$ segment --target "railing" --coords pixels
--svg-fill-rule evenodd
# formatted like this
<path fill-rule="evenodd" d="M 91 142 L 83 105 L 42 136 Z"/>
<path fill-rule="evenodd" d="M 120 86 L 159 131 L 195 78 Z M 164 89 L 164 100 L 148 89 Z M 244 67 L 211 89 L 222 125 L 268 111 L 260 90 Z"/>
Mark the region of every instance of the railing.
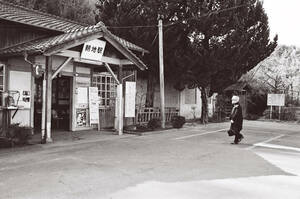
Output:
<path fill-rule="evenodd" d="M 136 114 L 135 123 L 137 124 L 141 124 L 149 122 L 151 119 L 156 118 L 160 118 L 161 116 L 160 109 L 156 107 L 152 107 L 154 108 L 143 108 L 139 110 L 136 110 Z M 174 107 L 166 107 L 165 110 L 166 122 L 169 122 L 173 116 L 179 115 L 179 111 L 178 108 Z"/>

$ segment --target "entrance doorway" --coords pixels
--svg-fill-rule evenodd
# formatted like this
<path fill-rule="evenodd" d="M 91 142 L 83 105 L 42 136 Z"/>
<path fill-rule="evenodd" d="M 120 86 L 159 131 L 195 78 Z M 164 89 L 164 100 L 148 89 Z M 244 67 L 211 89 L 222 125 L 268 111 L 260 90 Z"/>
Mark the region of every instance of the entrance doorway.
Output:
<path fill-rule="evenodd" d="M 52 115 L 51 128 L 54 130 L 70 130 L 70 122 L 71 98 L 70 100 L 71 92 L 71 82 L 72 78 L 67 76 L 61 76 L 52 80 L 52 109 L 51 113 Z M 34 124 L 35 128 L 41 128 L 42 110 L 42 98 L 43 88 L 42 84 L 43 80 L 42 78 L 35 78 L 35 90 L 34 113 Z"/>

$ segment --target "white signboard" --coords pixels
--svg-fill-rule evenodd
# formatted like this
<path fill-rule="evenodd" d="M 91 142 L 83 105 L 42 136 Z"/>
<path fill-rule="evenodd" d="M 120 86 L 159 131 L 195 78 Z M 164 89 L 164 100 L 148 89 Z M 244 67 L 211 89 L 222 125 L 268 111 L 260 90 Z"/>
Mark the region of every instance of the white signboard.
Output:
<path fill-rule="evenodd" d="M 80 108 L 87 108 L 88 102 L 88 94 L 87 87 L 81 87 L 77 88 L 77 107 Z"/>
<path fill-rule="evenodd" d="M 136 88 L 136 82 L 126 82 L 125 99 L 125 117 L 135 117 L 135 106 Z"/>
<path fill-rule="evenodd" d="M 101 40 L 96 39 L 85 43 L 84 44 L 82 51 L 81 56 L 82 59 L 86 59 L 96 61 L 101 61 L 105 48 L 106 42 Z"/>
<path fill-rule="evenodd" d="M 89 103 L 90 119 L 90 124 L 99 124 L 99 111 L 98 94 L 98 88 L 96 87 L 89 87 Z"/>
<path fill-rule="evenodd" d="M 267 105 L 270 106 L 284 106 L 285 104 L 285 95 L 283 94 L 268 94 Z"/>

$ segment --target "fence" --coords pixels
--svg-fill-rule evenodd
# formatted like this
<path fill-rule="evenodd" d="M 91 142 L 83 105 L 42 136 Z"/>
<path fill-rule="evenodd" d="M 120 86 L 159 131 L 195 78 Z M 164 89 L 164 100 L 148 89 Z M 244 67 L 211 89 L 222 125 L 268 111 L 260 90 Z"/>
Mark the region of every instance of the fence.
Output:
<path fill-rule="evenodd" d="M 136 124 L 141 124 L 149 122 L 151 119 L 156 118 L 160 118 L 161 116 L 160 109 L 157 107 L 154 107 L 150 108 L 143 108 L 139 110 L 137 110 L 135 121 Z M 169 122 L 173 116 L 175 116 L 179 115 L 179 111 L 178 108 L 174 107 L 166 107 L 165 110 L 166 122 Z"/>
<path fill-rule="evenodd" d="M 286 97 L 285 96 L 286 103 L 287 105 L 294 106 L 300 106 L 300 91 L 287 90 L 289 91 L 285 91 L 284 93 Z"/>

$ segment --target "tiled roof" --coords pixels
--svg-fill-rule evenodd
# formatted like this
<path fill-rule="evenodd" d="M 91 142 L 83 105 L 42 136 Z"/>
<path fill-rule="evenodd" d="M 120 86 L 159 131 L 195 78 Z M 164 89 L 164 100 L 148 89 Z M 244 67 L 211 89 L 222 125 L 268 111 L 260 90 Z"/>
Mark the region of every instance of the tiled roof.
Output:
<path fill-rule="evenodd" d="M 84 26 L 86 26 L 86 24 L 81 24 L 77 22 L 53 15 L 52 15 L 38 11 L 26 8 L 22 6 L 12 5 L 14 4 L 3 2 L 5 1 L 0 0 L 0 18 L 7 20 L 12 21 L 19 23 L 30 25 L 42 28 L 44 28 L 57 31 L 65 32 L 71 29 L 75 29 L 80 28 Z"/>
<path fill-rule="evenodd" d="M 28 42 L 11 47 L 0 49 L 0 55 L 4 56 L 6 55 L 17 54 L 21 54 L 25 52 L 25 51 L 30 54 L 39 53 L 43 53 L 48 49 L 57 45 L 63 44 L 63 43 L 86 36 L 96 33 L 101 33 L 102 31 L 101 27 L 99 27 L 92 26 L 86 28 L 61 34 L 61 35 L 46 38 L 42 39 L 38 39 L 30 42 Z"/>
<path fill-rule="evenodd" d="M 11 47 L 0 49 L 0 55 L 3 56 L 20 55 L 25 52 L 29 54 L 43 54 L 55 47 L 66 44 L 72 41 L 77 40 L 98 34 L 100 36 L 102 34 L 107 37 L 120 44 L 120 41 L 116 39 L 115 35 L 112 35 L 100 22 L 99 24 L 70 31 L 57 36 L 55 36 L 48 38 L 40 39 L 28 42 Z M 121 45 L 125 51 L 127 55 L 131 57 L 135 63 L 143 70 L 147 68 L 143 62 L 133 53 L 125 46 Z"/>
<path fill-rule="evenodd" d="M 41 28 L 50 30 L 57 31 L 64 33 L 72 31 L 76 31 L 87 28 L 91 27 L 86 24 L 80 23 L 60 17 L 53 15 L 34 10 L 4 2 L 4 1 L 0 0 L 0 19 L 4 19 L 6 20 L 24 24 Z M 114 34 L 115 39 L 119 41 L 123 45 L 127 47 L 128 49 L 144 53 L 148 53 L 148 51 L 138 46 L 119 37 Z"/>

